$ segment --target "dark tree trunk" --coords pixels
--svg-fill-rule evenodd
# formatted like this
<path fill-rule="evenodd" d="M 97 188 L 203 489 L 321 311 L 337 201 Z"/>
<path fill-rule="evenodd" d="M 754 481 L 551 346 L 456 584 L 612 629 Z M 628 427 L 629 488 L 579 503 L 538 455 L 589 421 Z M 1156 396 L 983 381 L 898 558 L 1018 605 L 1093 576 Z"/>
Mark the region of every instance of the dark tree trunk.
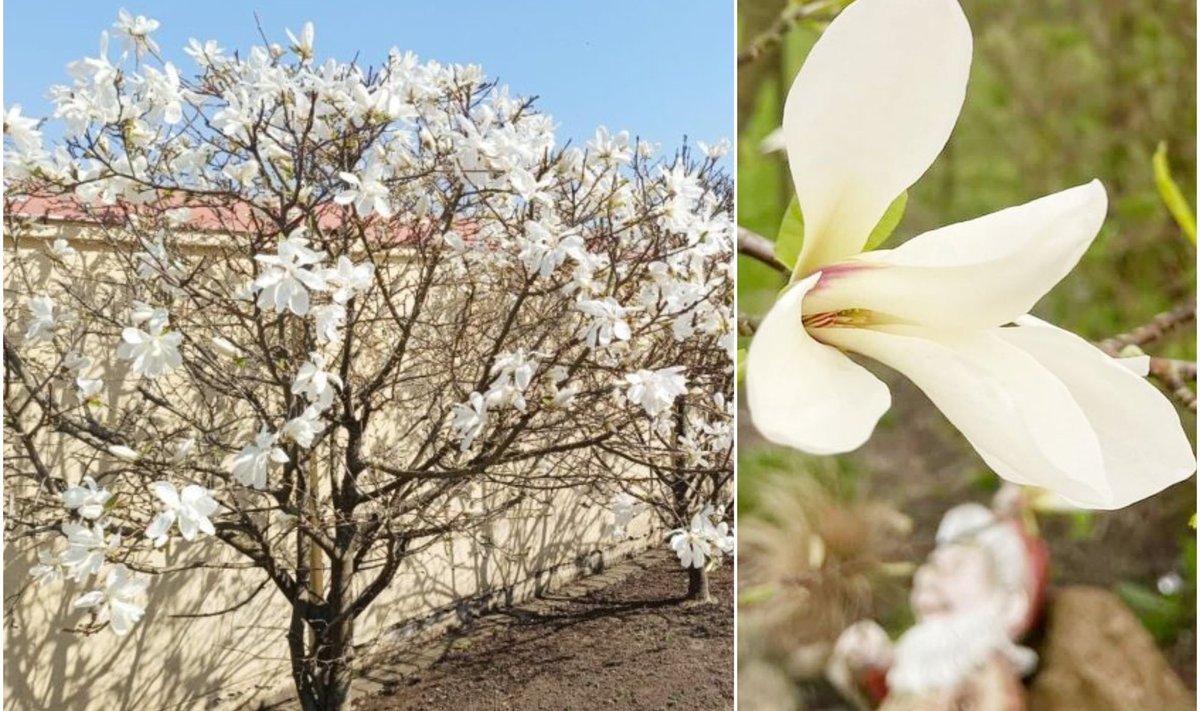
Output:
<path fill-rule="evenodd" d="M 354 658 L 353 635 L 353 620 L 329 624 L 323 621 L 314 622 L 309 626 L 312 631 L 311 642 L 304 651 L 302 659 L 298 663 L 293 659 L 293 669 L 300 668 L 301 674 L 293 674 L 302 711 L 344 711 L 350 708 L 352 699 L 351 687 Z"/>
<path fill-rule="evenodd" d="M 688 575 L 688 589 L 686 600 L 704 603 L 709 603 L 714 601 L 710 594 L 709 583 L 709 579 L 707 567 L 703 568 L 691 567 L 687 569 Z"/>

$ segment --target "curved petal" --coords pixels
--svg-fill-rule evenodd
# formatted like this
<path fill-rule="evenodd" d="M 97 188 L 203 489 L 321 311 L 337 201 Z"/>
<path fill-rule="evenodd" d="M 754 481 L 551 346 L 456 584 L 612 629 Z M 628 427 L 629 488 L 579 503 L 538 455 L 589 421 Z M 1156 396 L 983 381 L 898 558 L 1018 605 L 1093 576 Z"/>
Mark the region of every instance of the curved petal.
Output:
<path fill-rule="evenodd" d="M 1190 476 L 1196 469 L 1196 459 L 1176 409 L 1154 385 L 1078 336 L 1048 324 L 1023 320 L 1020 326 L 999 329 L 1000 338 L 1029 354 L 1059 378 L 1070 391 L 1098 436 L 1103 458 L 1104 473 L 1112 489 L 1112 498 L 1106 508 L 1119 508 L 1146 498 Z"/>
<path fill-rule="evenodd" d="M 927 170 L 947 142 L 963 103 L 971 61 L 972 39 L 969 26 L 957 0 L 856 0 L 833 21 L 810 52 L 792 86 L 785 104 L 782 129 L 806 234 L 796 273 L 804 275 L 861 251 L 871 231 L 891 203 Z"/>
<path fill-rule="evenodd" d="M 941 327 L 995 327 L 1011 322 L 1028 312 L 1040 298 L 1072 270 L 1100 230 L 1108 207 L 1104 185 L 1094 181 L 1011 208 L 923 234 L 894 249 L 867 253 L 825 270 L 825 276 L 806 302 L 806 309 L 836 311 L 853 307 L 882 313 L 903 321 Z"/>
<path fill-rule="evenodd" d="M 170 483 L 166 481 L 156 481 L 151 484 L 151 489 L 158 498 L 171 509 L 178 509 L 181 504 L 180 499 L 174 486 Z"/>
<path fill-rule="evenodd" d="M 880 417 L 890 406 L 890 392 L 884 383 L 838 350 L 813 339 L 802 324 L 801 307 L 806 294 L 819 277 L 819 273 L 798 282 L 778 299 L 757 330 L 747 354 L 745 383 L 748 407 L 754 425 L 768 440 L 815 454 L 830 454 L 850 451 L 862 445 L 869 437 Z"/>
<path fill-rule="evenodd" d="M 1078 505 L 1090 508 L 1109 508 L 1115 497 L 1104 472 L 1101 448 L 1095 431 L 1065 384 L 1029 354 L 1003 340 L 993 331 L 940 331 L 908 326 L 873 328 L 822 328 L 814 335 L 837 346 L 869 356 L 897 370 L 912 380 L 962 433 L 992 469 L 1005 479 L 1054 491 Z"/>

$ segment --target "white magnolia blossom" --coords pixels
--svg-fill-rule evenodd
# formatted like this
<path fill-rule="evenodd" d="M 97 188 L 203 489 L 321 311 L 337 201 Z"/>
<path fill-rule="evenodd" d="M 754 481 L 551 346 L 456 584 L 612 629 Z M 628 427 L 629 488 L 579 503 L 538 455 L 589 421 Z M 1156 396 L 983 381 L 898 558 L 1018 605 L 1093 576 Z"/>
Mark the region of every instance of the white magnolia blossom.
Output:
<path fill-rule="evenodd" d="M 108 622 L 114 634 L 120 637 L 126 635 L 143 616 L 145 608 L 141 603 L 148 585 L 148 579 L 143 575 L 131 574 L 125 564 L 118 564 L 109 569 L 103 591 L 90 591 L 74 601 L 73 607 L 77 609 L 95 609 L 101 622 Z"/>
<path fill-rule="evenodd" d="M 62 494 L 64 507 L 74 511 L 84 519 L 94 520 L 103 515 L 106 505 L 113 496 L 110 492 L 97 484 L 94 478 L 86 474 L 82 479 L 81 484 L 68 487 Z"/>
<path fill-rule="evenodd" d="M 221 355 L 235 359 L 244 357 L 244 352 L 229 340 L 223 337 L 212 337 L 211 343 L 216 351 Z"/>
<path fill-rule="evenodd" d="M 837 17 L 810 53 L 788 96 L 782 129 L 805 232 L 792 283 L 763 320 L 749 348 L 746 364 L 746 398 L 755 426 L 771 441 L 821 455 L 850 451 L 864 443 L 891 402 L 888 386 L 845 354 L 855 352 L 903 372 L 925 392 L 1000 476 L 1017 483 L 1044 487 L 1083 507 L 1106 509 L 1125 507 L 1191 475 L 1197 463 L 1174 407 L 1150 383 L 1081 338 L 1027 315 L 1038 300 L 1073 268 L 1097 234 L 1107 211 L 1105 190 L 1097 181 L 916 237 L 896 248 L 863 253 L 867 238 L 889 205 L 923 174 L 945 144 L 963 103 L 971 58 L 972 38 L 967 22 L 956 0 L 857 0 Z"/>
<path fill-rule="evenodd" d="M 216 40 L 208 40 L 202 43 L 194 37 L 188 40 L 188 46 L 182 50 L 199 65 L 203 68 L 219 64 L 224 58 L 224 49 L 220 47 Z"/>
<path fill-rule="evenodd" d="M 313 22 L 306 22 L 303 27 L 299 37 L 292 33 L 290 29 L 285 31 L 292 44 L 290 49 L 305 61 L 311 61 L 314 56 L 314 50 L 315 28 Z"/>
<path fill-rule="evenodd" d="M 523 392 L 529 387 L 537 367 L 536 359 L 521 349 L 515 351 L 502 353 L 497 355 L 489 373 L 505 384 L 511 384 Z"/>
<path fill-rule="evenodd" d="M 42 295 L 30 298 L 28 304 L 31 316 L 24 338 L 28 344 L 52 341 L 57 323 L 55 311 L 57 306 L 50 297 Z"/>
<path fill-rule="evenodd" d="M 289 461 L 287 454 L 275 444 L 279 436 L 263 429 L 257 435 L 254 441 L 245 445 L 239 452 L 229 458 L 226 463 L 227 468 L 237 481 L 246 486 L 261 490 L 266 489 L 268 469 L 271 463 L 281 464 Z"/>
<path fill-rule="evenodd" d="M 130 323 L 135 326 L 146 324 L 151 328 L 162 328 L 168 325 L 169 321 L 169 314 L 166 310 L 138 300 L 133 300 L 131 304 L 130 315 Z"/>
<path fill-rule="evenodd" d="M 582 300 L 577 303 L 578 310 L 593 318 L 583 333 L 588 347 L 593 348 L 608 346 L 614 341 L 625 341 L 631 338 L 631 329 L 626 319 L 627 311 L 611 296 L 603 299 L 590 299 Z"/>
<path fill-rule="evenodd" d="M 63 568 L 57 555 L 45 550 L 39 550 L 37 554 L 39 562 L 30 568 L 29 574 L 39 586 L 49 585 L 63 579 Z"/>
<path fill-rule="evenodd" d="M 341 329 L 344 324 L 347 312 L 343 305 L 336 303 L 332 303 L 313 307 L 310 312 L 314 323 L 315 335 L 319 343 L 338 342 L 341 338 Z"/>
<path fill-rule="evenodd" d="M 523 244 L 519 257 L 529 272 L 538 274 L 541 278 L 547 278 L 566 261 L 569 256 L 579 258 L 586 253 L 582 239 L 576 234 L 562 234 L 543 225 L 537 221 L 531 220 L 526 222 Z"/>
<path fill-rule="evenodd" d="M 179 348 L 183 340 L 182 334 L 177 331 L 169 330 L 165 320 L 156 322 L 151 320 L 149 332 L 135 327 L 128 327 L 122 330 L 122 343 L 118 346 L 117 355 L 119 359 L 132 361 L 131 370 L 135 375 L 151 378 L 157 378 L 169 373 L 182 365 L 182 359 Z"/>
<path fill-rule="evenodd" d="M 328 285 L 334 287 L 331 297 L 338 304 L 345 304 L 358 293 L 365 291 L 371 287 L 374 282 L 375 265 L 368 262 L 361 263 L 356 265 L 347 256 L 341 255 L 338 260 L 336 267 L 326 271 L 325 277 Z"/>
<path fill-rule="evenodd" d="M 41 133 L 37 128 L 38 123 L 36 119 L 22 115 L 22 106 L 18 104 L 13 104 L 4 112 L 3 125 L 4 134 L 11 139 L 19 151 L 26 153 L 32 153 L 40 150 L 42 143 Z"/>
<path fill-rule="evenodd" d="M 309 290 L 323 291 L 326 287 L 323 270 L 316 268 L 326 257 L 325 253 L 312 250 L 308 246 L 308 240 L 294 232 L 288 238 L 280 241 L 276 255 L 255 255 L 255 260 L 268 267 L 254 282 L 254 287 L 258 292 L 257 306 L 280 312 L 289 311 L 299 317 L 308 314 L 310 301 Z"/>
<path fill-rule="evenodd" d="M 526 202 L 540 201 L 549 203 L 551 200 L 549 194 L 544 191 L 552 183 L 552 178 L 549 174 L 538 179 L 529 171 L 519 166 L 515 166 L 509 174 L 509 180 L 513 190 Z"/>
<path fill-rule="evenodd" d="M 629 163 L 633 157 L 633 152 L 630 146 L 630 136 L 628 131 L 620 131 L 614 137 L 605 126 L 601 126 L 597 130 L 592 141 L 588 142 L 588 148 L 596 153 L 599 158 L 621 164 Z"/>
<path fill-rule="evenodd" d="M 119 532 L 107 536 L 102 522 L 97 521 L 87 525 L 70 522 L 63 523 L 61 529 L 67 540 L 67 549 L 59 556 L 59 561 L 73 580 L 79 582 L 97 573 L 105 562 L 108 553 L 119 549 L 122 540 Z"/>
<path fill-rule="evenodd" d="M 76 378 L 76 395 L 79 401 L 91 408 L 102 406 L 99 397 L 103 389 L 104 383 L 101 379 L 97 378 L 86 377 L 81 375 Z"/>
<path fill-rule="evenodd" d="M 733 553 L 735 546 L 735 540 L 726 522 L 720 520 L 724 515 L 723 510 L 707 505 L 693 517 L 689 527 L 673 530 L 670 534 L 670 546 L 676 553 L 683 568 L 693 568 L 701 569 L 719 564 L 724 555 Z"/>
<path fill-rule="evenodd" d="M 339 173 L 339 177 L 351 187 L 339 193 L 335 198 L 336 203 L 346 205 L 353 204 L 359 217 L 368 217 L 374 213 L 385 219 L 392 216 L 393 210 L 389 201 L 389 191 L 384 182 L 383 165 L 373 161 L 360 176 L 345 172 Z"/>
<path fill-rule="evenodd" d="M 215 536 L 215 529 L 209 517 L 218 511 L 219 506 L 213 497 L 211 491 L 199 485 L 189 484 L 179 490 L 169 481 L 158 481 L 151 484 L 151 490 L 165 507 L 152 522 L 146 531 L 146 537 L 154 541 L 154 547 L 160 547 L 168 541 L 171 528 L 177 524 L 182 537 L 189 542 L 195 540 L 199 532 Z"/>
<path fill-rule="evenodd" d="M 628 536 L 628 526 L 636 517 L 649 508 L 647 504 L 637 499 L 624 491 L 615 496 L 611 503 L 611 511 L 613 515 L 613 523 L 612 536 L 619 539 Z"/>
<path fill-rule="evenodd" d="M 136 461 L 140 456 L 136 450 L 126 445 L 110 445 L 107 449 L 108 453 L 121 460 L 131 462 Z"/>
<path fill-rule="evenodd" d="M 656 417 L 670 408 L 678 397 L 687 394 L 687 382 L 683 366 L 674 366 L 653 371 L 644 369 L 625 375 L 624 382 L 627 388 L 626 396 L 631 403 L 641 406 L 650 417 Z"/>
<path fill-rule="evenodd" d="M 77 251 L 65 238 L 57 238 L 52 243 L 50 247 L 50 251 L 56 258 L 65 260 L 75 256 L 79 253 Z"/>
<path fill-rule="evenodd" d="M 88 369 L 93 365 L 93 359 L 74 351 L 70 351 L 64 355 L 62 362 L 63 368 L 74 374 L 79 374 Z"/>
<path fill-rule="evenodd" d="M 341 378 L 335 373 L 326 371 L 326 362 L 324 356 L 317 352 L 312 352 L 307 361 L 302 364 L 298 371 L 291 389 L 294 394 L 304 395 L 309 402 L 317 406 L 319 411 L 324 411 L 332 405 L 335 394 L 335 388 L 342 388 Z"/>
<path fill-rule="evenodd" d="M 321 409 L 314 405 L 310 405 L 298 416 L 288 421 L 281 430 L 282 434 L 304 448 L 311 448 L 316 436 L 325 430 L 325 425 L 321 418 Z"/>
<path fill-rule="evenodd" d="M 158 29 L 161 23 L 157 20 L 140 15 L 134 16 L 123 8 L 119 10 L 117 21 L 112 25 L 119 35 L 124 39 L 127 49 L 133 50 L 139 57 L 148 52 L 153 53 L 159 53 L 159 47 L 149 35 Z"/>
<path fill-rule="evenodd" d="M 701 141 L 697 141 L 697 146 L 701 152 L 706 158 L 714 159 L 719 159 L 725 156 L 731 150 L 731 144 L 728 139 L 722 138 L 716 143 L 711 145 Z"/>
<path fill-rule="evenodd" d="M 467 452 L 486 425 L 487 419 L 487 404 L 483 395 L 477 392 L 471 392 L 466 404 L 454 404 L 452 408 L 452 427 L 455 435 L 461 439 L 460 447 L 462 452 Z"/>

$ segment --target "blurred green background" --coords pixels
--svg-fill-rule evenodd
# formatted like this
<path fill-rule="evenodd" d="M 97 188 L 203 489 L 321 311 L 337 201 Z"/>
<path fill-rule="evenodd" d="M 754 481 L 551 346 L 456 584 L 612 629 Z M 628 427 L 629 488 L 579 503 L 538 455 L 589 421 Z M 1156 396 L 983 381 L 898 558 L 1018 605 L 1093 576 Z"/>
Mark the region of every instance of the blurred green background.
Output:
<path fill-rule="evenodd" d="M 1152 160 L 1159 143 L 1165 142 L 1173 176 L 1190 204 L 1196 193 L 1196 9 L 1193 0 L 961 0 L 975 36 L 974 62 L 964 110 L 946 150 L 911 191 L 907 214 L 886 247 L 931 228 L 981 215 L 1097 178 L 1107 186 L 1111 207 L 1106 225 L 1078 268 L 1036 307 L 1036 314 L 1095 341 L 1128 331 L 1162 311 L 1195 298 L 1196 251 L 1167 210 L 1156 186 Z M 921 394 L 896 375 L 875 367 L 893 387 L 894 405 L 867 447 L 829 462 L 770 447 L 759 438 L 743 410 L 739 426 L 739 526 L 755 519 L 782 475 L 814 479 L 841 501 L 881 500 L 914 520 L 909 556 L 918 561 L 932 544 L 932 532 L 945 509 L 966 500 L 986 501 L 999 482 Z M 1052 547 L 1054 582 L 1098 584 L 1118 592 L 1134 607 L 1186 681 L 1195 687 L 1195 532 L 1187 523 L 1195 511 L 1194 479 L 1124 511 L 1051 518 L 1043 524 Z M 847 2 L 792 3 L 826 8 L 815 19 L 798 22 L 771 51 L 739 66 L 738 224 L 773 239 L 792 192 L 783 153 L 764 154 L 759 143 L 780 124 L 783 101 L 796 71 L 827 21 Z M 739 313 L 754 316 L 764 314 L 784 280 L 779 274 L 746 257 L 738 257 Z M 779 0 L 739 0 L 738 19 L 741 48 L 767 31 L 787 6 Z M 1152 354 L 1195 360 L 1195 329 L 1191 324 L 1146 349 Z M 1184 427 L 1195 432 L 1195 416 L 1184 411 Z M 1179 577 L 1182 589 L 1161 583 Z"/>

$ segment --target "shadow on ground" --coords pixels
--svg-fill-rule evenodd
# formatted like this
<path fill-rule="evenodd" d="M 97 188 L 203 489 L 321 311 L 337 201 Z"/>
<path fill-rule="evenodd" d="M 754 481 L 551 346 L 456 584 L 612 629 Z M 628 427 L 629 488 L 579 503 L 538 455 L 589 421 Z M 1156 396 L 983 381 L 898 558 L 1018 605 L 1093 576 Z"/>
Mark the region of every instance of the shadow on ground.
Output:
<path fill-rule="evenodd" d="M 682 605 L 681 597 L 687 586 L 686 576 L 668 551 L 653 550 L 534 600 L 480 618 L 469 627 L 433 641 L 419 649 L 399 653 L 365 671 L 355 707 L 358 711 L 516 709 L 722 709 L 732 707 L 733 677 L 733 575 L 728 563 L 714 574 L 711 583 L 716 604 Z"/>

